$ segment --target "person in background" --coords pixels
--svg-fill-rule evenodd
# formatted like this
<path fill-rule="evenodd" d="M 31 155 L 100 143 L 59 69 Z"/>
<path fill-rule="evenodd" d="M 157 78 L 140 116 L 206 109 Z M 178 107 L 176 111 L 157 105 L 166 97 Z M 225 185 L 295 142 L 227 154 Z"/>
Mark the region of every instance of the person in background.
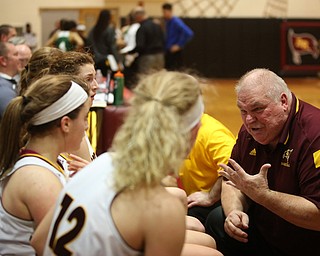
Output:
<path fill-rule="evenodd" d="M 108 60 L 108 55 L 112 55 L 115 60 L 120 68 L 120 60 L 117 47 L 116 42 L 115 28 L 111 24 L 111 14 L 109 10 L 102 10 L 99 15 L 98 19 L 95 25 L 88 34 L 87 41 L 93 55 L 96 67 L 96 69 L 101 69 L 103 76 L 107 76 L 108 70 L 111 70 Z"/>
<path fill-rule="evenodd" d="M 39 254 L 48 255 L 54 254 L 59 255 L 71 253 L 86 255 L 153 255 L 169 255 L 173 256 L 188 255 L 222 255 L 217 251 L 211 248 L 183 243 L 185 239 L 185 217 L 184 206 L 177 197 L 169 193 L 161 184 L 162 178 L 177 169 L 194 142 L 198 130 L 203 109 L 203 104 L 199 86 L 195 78 L 186 74 L 162 71 L 153 74 L 143 79 L 134 90 L 131 106 L 124 123 L 120 128 L 113 142 L 112 151 L 103 154 L 87 166 L 70 181 L 58 201 L 53 212 L 37 230 L 32 239 L 32 244 L 36 247 Z M 61 238 L 72 231 L 73 239 L 69 241 L 67 247 Z M 74 215 L 77 223 L 76 231 L 67 219 Z M 37 241 L 47 237 L 44 248 Z M 50 231 L 48 226 L 52 220 Z"/>
<path fill-rule="evenodd" d="M 124 62 L 124 69 L 125 83 L 126 87 L 130 88 L 130 89 L 134 87 L 136 85 L 137 81 L 137 65 L 136 58 L 138 57 L 138 53 L 132 53 L 134 54 L 129 53 L 136 47 L 136 33 L 140 26 L 140 23 L 136 22 L 134 16 L 133 12 L 132 11 L 127 15 L 127 20 L 128 24 L 122 28 L 123 41 L 125 42 L 125 46 L 120 50 L 120 53 L 123 54 Z"/>
<path fill-rule="evenodd" d="M 17 33 L 15 27 L 11 26 L 13 25 L 6 24 L 2 24 L 1 26 L 0 24 L 0 42 L 8 42 L 10 38 L 17 36 Z"/>
<path fill-rule="evenodd" d="M 21 73 L 25 68 L 29 61 L 32 55 L 32 52 L 30 48 L 27 44 L 20 44 L 15 46 L 18 52 L 18 58 L 20 63 L 19 64 L 19 71 L 17 75 L 16 74 L 14 78 L 19 84 Z"/>
<path fill-rule="evenodd" d="M 124 46 L 121 50 L 120 53 L 125 54 L 135 49 L 136 45 L 136 33 L 140 26 L 140 24 L 135 21 L 134 14 L 132 10 L 127 16 L 127 23 L 126 25 L 122 27 L 122 34 L 124 42 Z"/>
<path fill-rule="evenodd" d="M 37 40 L 36 34 L 33 32 L 32 31 L 31 25 L 30 23 L 26 23 L 25 32 L 24 31 L 23 36 L 25 40 L 25 44 L 29 46 L 32 52 L 34 52 L 36 48 L 38 43 Z"/>
<path fill-rule="evenodd" d="M 13 77 L 18 74 L 19 70 L 20 64 L 18 56 L 18 52 L 15 45 L 11 43 L 7 42 L 0 42 L 0 121 L 5 110 L 7 106 L 12 99 L 17 96 L 17 82 Z"/>
<path fill-rule="evenodd" d="M 46 43 L 46 46 L 55 47 L 59 49 L 64 52 L 73 50 L 77 50 L 83 48 L 84 44 L 83 40 L 82 39 L 79 35 L 76 30 L 76 22 L 72 20 L 62 20 L 60 30 L 57 30 L 49 39 Z"/>
<path fill-rule="evenodd" d="M 18 56 L 20 63 L 19 68 L 19 72 L 21 72 L 25 67 L 28 63 L 31 58 L 32 54 L 32 52 L 30 48 L 27 44 L 19 44 L 21 45 L 16 45 L 16 48 L 18 52 Z"/>
<path fill-rule="evenodd" d="M 165 51 L 166 49 L 165 58 L 165 65 L 166 69 L 171 70 L 178 70 L 182 68 L 183 64 L 182 57 L 182 53 L 183 49 L 188 42 L 192 39 L 194 34 L 192 30 L 179 18 L 173 15 L 173 9 L 172 4 L 168 3 L 162 4 L 163 17 L 165 21 Z"/>
<path fill-rule="evenodd" d="M 179 180 L 182 187 L 186 192 L 188 204 L 188 215 L 193 216 L 199 219 L 204 226 L 207 216 L 212 209 L 217 206 L 220 202 L 221 186 L 222 178 L 217 172 L 222 168 L 218 165 L 221 163 L 228 163 L 235 140 L 234 136 L 231 131 L 220 122 L 207 114 L 203 114 L 201 121 L 201 125 L 194 145 L 188 156 L 184 161 L 179 172 Z"/>
<path fill-rule="evenodd" d="M 229 161 L 229 165 L 221 164 L 223 170 L 219 172 L 225 179 L 222 184 L 221 207 L 216 208 L 207 216 L 206 231 L 216 239 L 218 247 L 225 255 L 320 255 L 319 241 L 320 237 L 320 136 L 319 128 L 320 109 L 298 99 L 290 90 L 284 80 L 270 70 L 264 69 L 254 69 L 242 76 L 235 88 L 237 96 L 237 105 L 240 111 L 243 123 Z"/>
<path fill-rule="evenodd" d="M 24 95 L 14 98 L 9 104 L 4 114 L 0 128 L 0 249 L 0 255 L 36 255 L 30 244 L 30 238 L 36 228 L 51 206 L 56 202 L 59 192 L 66 183 L 68 177 L 57 161 L 58 155 L 62 152 L 75 150 L 79 148 L 87 126 L 86 118 L 90 107 L 87 85 L 76 77 L 58 75 L 53 76 L 44 76 L 29 86 Z M 22 138 L 27 132 L 29 136 L 26 145 Z"/>
<path fill-rule="evenodd" d="M 140 27 L 138 29 L 136 33 L 136 46 L 134 50 L 129 53 L 138 53 L 137 62 L 137 72 L 142 75 L 151 73 L 155 71 L 158 71 L 164 68 L 164 35 L 160 25 L 153 20 L 153 19 L 148 17 L 143 7 L 138 6 L 133 9 L 133 14 L 135 22 L 140 23 Z"/>

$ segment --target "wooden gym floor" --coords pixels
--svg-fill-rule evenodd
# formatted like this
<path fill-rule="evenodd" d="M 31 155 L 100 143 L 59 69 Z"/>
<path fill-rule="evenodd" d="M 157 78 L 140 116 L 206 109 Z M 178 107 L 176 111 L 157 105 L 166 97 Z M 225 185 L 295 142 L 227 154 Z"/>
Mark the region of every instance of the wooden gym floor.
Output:
<path fill-rule="evenodd" d="M 237 80 L 233 79 L 213 79 L 209 80 L 203 81 L 202 88 L 205 106 L 205 112 L 216 118 L 226 126 L 236 135 L 242 123 L 239 111 L 236 105 L 236 98 L 234 90 L 234 86 Z M 284 78 L 290 88 L 298 98 L 320 108 L 320 78 L 314 77 L 310 78 Z"/>

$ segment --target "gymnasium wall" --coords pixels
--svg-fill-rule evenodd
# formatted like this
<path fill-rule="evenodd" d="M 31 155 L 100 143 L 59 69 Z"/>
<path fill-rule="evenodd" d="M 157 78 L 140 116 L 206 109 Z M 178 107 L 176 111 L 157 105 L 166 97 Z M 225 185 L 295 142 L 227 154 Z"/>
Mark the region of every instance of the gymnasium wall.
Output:
<path fill-rule="evenodd" d="M 277 72 L 283 72 L 290 75 L 305 74 L 305 72 L 298 69 L 294 70 L 283 70 L 283 58 L 289 58 L 282 55 L 283 51 L 281 31 L 281 25 L 283 21 L 298 20 L 315 20 L 320 19 L 320 0 L 310 0 L 306 1 L 294 0 L 184 0 L 167 0 L 173 4 L 175 13 L 186 21 L 195 32 L 195 37 L 186 48 L 184 55 L 185 63 L 190 67 L 194 68 L 206 76 L 213 77 L 237 77 L 245 71 L 254 67 L 262 66 L 267 67 Z M 0 24 L 7 23 L 23 28 L 26 22 L 30 22 L 34 32 L 38 35 L 39 47 L 43 45 L 49 33 L 54 27 L 54 21 L 65 16 L 81 20 L 81 13 L 104 8 L 111 8 L 118 20 L 126 15 L 139 1 L 131 0 L 119 0 L 115 1 L 103 0 L 34 0 L 30 1 L 18 0 L 1 0 L 0 17 Z M 147 0 L 139 2 L 144 2 L 145 9 L 150 16 L 161 17 L 161 6 L 166 0 Z M 314 74 L 316 72 L 312 62 L 307 72 Z M 94 17 L 87 16 L 90 26 L 94 21 Z M 308 55 L 307 60 L 314 61 Z M 312 54 L 314 59 L 317 54 Z"/>

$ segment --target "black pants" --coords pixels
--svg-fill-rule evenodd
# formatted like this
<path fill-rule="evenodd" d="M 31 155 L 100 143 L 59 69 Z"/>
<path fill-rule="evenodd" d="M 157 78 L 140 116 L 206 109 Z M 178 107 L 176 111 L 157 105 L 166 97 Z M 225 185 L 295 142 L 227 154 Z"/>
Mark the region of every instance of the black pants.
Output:
<path fill-rule="evenodd" d="M 248 233 L 248 243 L 243 243 L 236 240 L 227 235 L 227 234 L 224 230 L 224 223 L 225 217 L 221 206 L 220 206 L 213 209 L 208 216 L 205 226 L 206 232 L 213 237 L 216 241 L 218 250 L 222 252 L 226 256 L 278 256 L 282 255 L 277 249 L 270 247 L 255 227 L 252 224 L 246 232 Z"/>
<path fill-rule="evenodd" d="M 206 220 L 209 213 L 215 208 L 221 205 L 220 201 L 215 204 L 209 207 L 194 206 L 194 207 L 188 209 L 188 215 L 197 218 L 205 227 Z"/>
<path fill-rule="evenodd" d="M 137 85 L 138 79 L 138 70 L 136 61 L 134 61 L 131 65 L 130 67 L 125 67 L 124 71 L 123 71 L 125 79 L 125 85 L 128 89 L 132 89 Z"/>
<path fill-rule="evenodd" d="M 165 55 L 165 67 L 166 69 L 171 71 L 175 70 L 179 70 L 181 69 L 183 64 L 182 59 L 182 51 L 179 51 L 172 53 L 168 51 L 167 51 Z"/>

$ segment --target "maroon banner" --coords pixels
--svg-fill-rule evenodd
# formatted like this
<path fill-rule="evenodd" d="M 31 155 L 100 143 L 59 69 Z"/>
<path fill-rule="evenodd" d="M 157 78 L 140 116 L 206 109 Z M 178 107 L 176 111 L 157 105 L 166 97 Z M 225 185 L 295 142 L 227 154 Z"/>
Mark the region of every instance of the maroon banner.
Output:
<path fill-rule="evenodd" d="M 300 21 L 302 22 L 282 22 L 281 27 L 281 69 L 284 73 L 288 71 L 291 73 L 294 71 L 301 73 L 301 71 L 306 71 L 310 73 L 310 71 L 320 72 L 320 58 L 319 54 L 320 36 L 320 21 L 318 22 Z"/>

